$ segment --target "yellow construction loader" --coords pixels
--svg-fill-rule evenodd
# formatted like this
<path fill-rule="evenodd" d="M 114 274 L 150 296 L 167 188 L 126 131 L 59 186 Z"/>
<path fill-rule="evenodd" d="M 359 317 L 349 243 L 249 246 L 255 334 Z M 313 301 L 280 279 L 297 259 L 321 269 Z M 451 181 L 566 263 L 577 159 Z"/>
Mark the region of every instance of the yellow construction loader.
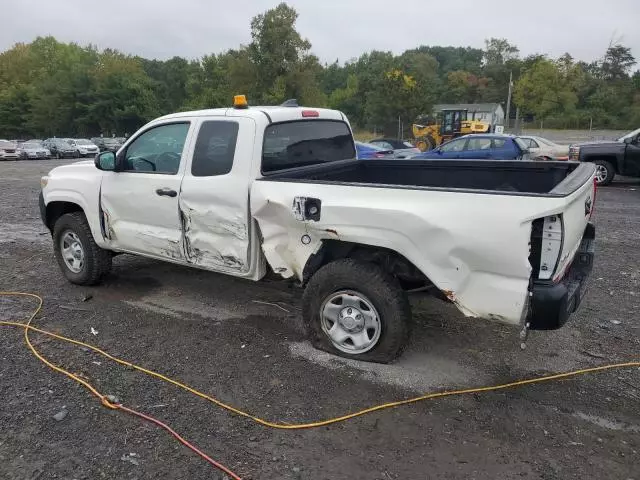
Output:
<path fill-rule="evenodd" d="M 415 139 L 415 146 L 422 151 L 430 150 L 443 143 L 453 138 L 463 135 L 477 133 L 490 133 L 490 124 L 475 120 L 467 120 L 467 110 L 442 110 L 435 116 L 420 116 L 412 126 L 412 132 Z"/>

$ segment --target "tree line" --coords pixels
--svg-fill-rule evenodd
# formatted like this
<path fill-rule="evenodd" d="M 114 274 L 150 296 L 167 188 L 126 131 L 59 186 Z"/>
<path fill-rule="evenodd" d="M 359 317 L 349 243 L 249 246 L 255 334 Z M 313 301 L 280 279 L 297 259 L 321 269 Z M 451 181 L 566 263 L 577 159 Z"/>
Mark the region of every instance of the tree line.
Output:
<path fill-rule="evenodd" d="M 485 41 L 485 48 L 438 46 L 421 46 L 398 55 L 383 51 L 372 51 L 344 63 L 322 64 L 311 51 L 311 43 L 300 35 L 295 26 L 298 15 L 295 9 L 283 3 L 251 19 L 251 43 L 217 55 L 213 54 L 194 60 L 177 57 L 164 61 L 141 58 L 113 50 L 60 42 L 52 37 L 40 37 L 28 44 L 20 43 L 0 54 L 0 138 L 129 134 L 152 118 L 175 111 L 229 106 L 234 94 L 246 94 L 251 104 L 278 104 L 290 98 L 297 98 L 300 104 L 335 108 L 344 111 L 356 127 L 369 129 L 382 127 L 400 119 L 408 125 L 419 115 L 431 112 L 435 103 L 506 103 L 510 78 L 514 81 L 512 114 L 517 106 L 522 115 L 555 128 L 574 128 L 587 125 L 591 119 L 598 128 L 632 129 L 640 126 L 640 71 L 633 71 L 636 62 L 629 48 L 617 43 L 610 45 L 601 58 L 589 63 L 575 60 L 568 52 L 557 59 L 540 54 L 521 57 L 518 47 L 503 39 L 492 38 Z"/>

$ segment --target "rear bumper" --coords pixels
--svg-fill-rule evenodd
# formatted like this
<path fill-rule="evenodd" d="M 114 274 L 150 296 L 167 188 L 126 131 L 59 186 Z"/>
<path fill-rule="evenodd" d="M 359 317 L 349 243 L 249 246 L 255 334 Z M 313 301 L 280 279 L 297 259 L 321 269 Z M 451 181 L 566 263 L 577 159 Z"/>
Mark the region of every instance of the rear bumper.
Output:
<path fill-rule="evenodd" d="M 579 248 L 571 265 L 564 278 L 558 284 L 547 281 L 535 281 L 532 290 L 531 307 L 528 321 L 532 330 L 550 330 L 557 329 L 564 325 L 572 313 L 576 311 L 585 295 L 589 276 L 592 269 L 595 252 L 594 246 L 595 242 L 595 228 L 593 224 L 589 223 L 586 228 Z"/>

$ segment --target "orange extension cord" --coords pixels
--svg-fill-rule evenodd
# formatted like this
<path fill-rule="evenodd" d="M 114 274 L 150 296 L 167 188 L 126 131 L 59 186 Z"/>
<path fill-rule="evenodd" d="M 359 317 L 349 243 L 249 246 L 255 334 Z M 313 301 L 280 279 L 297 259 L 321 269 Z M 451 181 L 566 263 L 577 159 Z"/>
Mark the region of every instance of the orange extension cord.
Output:
<path fill-rule="evenodd" d="M 28 334 L 31 329 L 58 339 L 81 345 L 85 345 L 79 342 L 42 330 L 32 327 L 31 323 L 35 317 L 40 311 L 43 305 L 43 299 L 35 294 L 19 292 L 0 292 L 0 296 L 22 296 L 36 298 L 39 303 L 38 307 L 30 316 L 26 324 L 14 322 L 1 321 L 0 325 L 8 326 L 21 327 L 24 329 L 24 338 L 27 345 L 30 350 L 39 360 L 52 369 L 63 374 L 82 385 L 98 398 L 105 407 L 116 410 L 121 410 L 155 424 L 168 432 L 181 443 L 194 452 L 206 461 L 229 476 L 234 480 L 241 480 L 241 477 L 220 463 L 214 460 L 185 439 L 166 424 L 155 418 L 127 407 L 121 404 L 112 403 L 108 398 L 86 381 L 74 374 L 50 362 L 37 351 L 31 342 Z M 97 350 L 96 348 L 86 344 L 87 349 Z"/>
<path fill-rule="evenodd" d="M 269 421 L 235 407 L 171 378 L 114 356 L 95 346 L 31 326 L 32 322 L 43 306 L 43 299 L 36 294 L 20 292 L 0 292 L 0 296 L 19 296 L 35 298 L 39 304 L 26 323 L 0 321 L 0 325 L 23 328 L 25 341 L 31 352 L 40 360 L 52 369 L 81 384 L 97 397 L 105 407 L 118 410 L 122 410 L 151 422 L 165 429 L 182 443 L 215 467 L 223 471 L 233 479 L 238 480 L 240 477 L 193 446 L 168 426 L 156 419 L 119 404 L 113 403 L 85 380 L 50 362 L 39 353 L 31 343 L 28 333 L 32 330 L 59 340 L 87 348 L 119 364 L 129 367 L 178 387 L 210 402 L 219 407 L 269 428 L 288 430 L 306 429 L 329 425 L 359 417 L 374 412 L 436 398 L 466 394 L 493 391 L 573 377 L 584 374 L 623 368 L 640 367 L 640 361 L 633 361 L 604 365 L 510 382 L 503 384 L 429 393 L 416 397 L 377 405 L 344 415 L 315 422 L 294 424 Z"/>

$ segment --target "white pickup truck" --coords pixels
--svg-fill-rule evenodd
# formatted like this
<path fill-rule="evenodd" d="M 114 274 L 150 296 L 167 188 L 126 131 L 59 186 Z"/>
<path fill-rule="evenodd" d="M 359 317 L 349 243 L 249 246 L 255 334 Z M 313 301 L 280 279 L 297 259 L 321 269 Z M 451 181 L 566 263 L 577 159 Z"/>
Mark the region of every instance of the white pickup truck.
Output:
<path fill-rule="evenodd" d="M 314 346 L 348 357 L 377 362 L 389 362 L 400 354 L 409 336 L 411 321 L 409 293 L 427 291 L 455 304 L 465 315 L 510 324 L 525 333 L 530 329 L 558 329 L 579 305 L 593 261 L 594 226 L 589 222 L 595 199 L 594 168 L 592 164 L 567 162 L 425 160 L 356 160 L 350 123 L 340 111 L 299 107 L 293 102 L 277 107 L 247 107 L 240 102 L 236 107 L 177 113 L 156 119 L 137 131 L 117 153 L 103 152 L 91 160 L 58 167 L 42 178 L 41 212 L 44 223 L 52 232 L 55 255 L 65 277 L 74 284 L 96 285 L 110 270 L 112 255 L 121 251 L 258 281 L 270 270 L 305 287 L 302 313 Z"/>

